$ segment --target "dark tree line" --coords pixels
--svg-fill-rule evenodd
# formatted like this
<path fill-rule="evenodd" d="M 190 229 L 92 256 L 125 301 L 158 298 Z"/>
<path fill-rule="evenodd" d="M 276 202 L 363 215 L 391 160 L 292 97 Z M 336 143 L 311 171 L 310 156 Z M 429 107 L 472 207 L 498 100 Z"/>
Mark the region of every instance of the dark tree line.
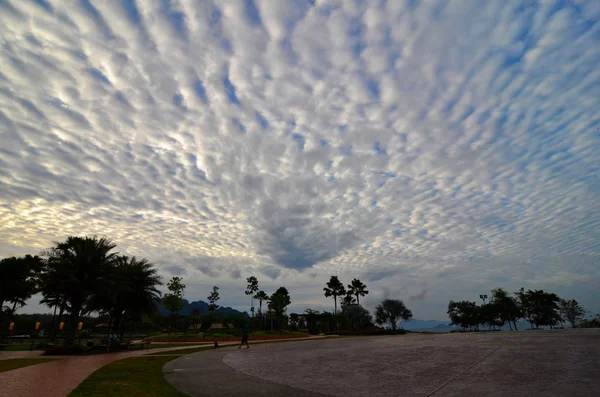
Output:
<path fill-rule="evenodd" d="M 547 326 L 552 328 L 567 321 L 572 327 L 576 327 L 583 318 L 586 312 L 584 308 L 575 300 L 563 300 L 558 295 L 540 290 L 526 290 L 522 288 L 512 295 L 501 288 L 493 289 L 490 301 L 479 306 L 476 302 L 466 301 L 450 301 L 447 312 L 452 324 L 470 330 L 479 330 L 480 328 L 499 329 L 508 324 L 510 329 L 518 330 L 517 321 L 521 319 L 527 320 L 532 328 L 537 328 Z"/>
<path fill-rule="evenodd" d="M 156 309 L 155 301 L 161 296 L 157 288 L 163 283 L 155 267 L 145 259 L 139 259 L 118 254 L 114 250 L 117 246 L 106 238 L 86 237 L 68 237 L 65 241 L 59 242 L 39 257 L 9 258 L 0 261 L 0 301 L 14 304 L 12 308 L 3 308 L 3 314 L 14 314 L 16 307 L 24 305 L 26 300 L 36 293 L 41 293 L 44 298 L 40 301 L 54 310 L 51 333 L 56 334 L 57 325 L 54 321 L 58 309 L 60 318 L 65 313 L 67 317 L 64 344 L 67 348 L 74 343 L 80 320 L 83 316 L 93 313 L 109 316 L 110 332 L 115 333 L 122 332 L 125 321 L 138 321 L 143 314 L 153 313 Z"/>

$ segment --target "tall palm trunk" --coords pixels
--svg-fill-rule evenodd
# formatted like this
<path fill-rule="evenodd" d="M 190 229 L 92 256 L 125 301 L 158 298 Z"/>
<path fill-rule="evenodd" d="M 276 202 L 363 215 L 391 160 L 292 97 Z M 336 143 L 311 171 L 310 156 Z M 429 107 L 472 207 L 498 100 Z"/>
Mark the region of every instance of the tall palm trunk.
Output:
<path fill-rule="evenodd" d="M 261 331 L 263 330 L 264 326 L 264 317 L 262 311 L 262 299 L 260 299 L 259 302 L 259 308 L 260 320 L 261 322 L 260 327 Z"/>
<path fill-rule="evenodd" d="M 61 322 L 62 321 L 65 309 L 65 304 L 64 300 L 62 300 L 60 306 L 59 314 L 58 317 L 58 321 Z M 51 339 L 53 342 L 56 338 L 56 337 L 58 330 L 56 326 L 54 324 L 51 335 Z"/>
<path fill-rule="evenodd" d="M 54 309 L 53 314 L 51 326 L 51 334 L 49 334 L 53 337 L 55 334 L 55 325 L 56 313 L 58 306 L 59 305 L 54 305 Z"/>
<path fill-rule="evenodd" d="M 72 346 L 75 340 L 81 309 L 82 304 L 78 303 L 72 303 L 71 308 L 71 312 L 69 316 L 68 326 L 64 342 L 64 346 L 68 347 Z"/>

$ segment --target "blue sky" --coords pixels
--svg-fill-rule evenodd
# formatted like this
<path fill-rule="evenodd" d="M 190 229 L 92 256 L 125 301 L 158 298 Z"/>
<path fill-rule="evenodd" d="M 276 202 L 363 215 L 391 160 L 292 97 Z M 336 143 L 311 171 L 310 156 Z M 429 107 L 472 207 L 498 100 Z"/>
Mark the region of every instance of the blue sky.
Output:
<path fill-rule="evenodd" d="M 364 280 L 371 291 L 364 304 L 370 309 L 384 297 L 404 299 L 417 317 L 443 320 L 448 299 L 473 299 L 495 287 L 548 289 L 583 302 L 592 311 L 599 310 L 600 184 L 600 1 L 255 1 L 137 0 L 108 1 L 0 0 L 0 256 L 36 253 L 68 235 L 106 235 L 119 244 L 119 252 L 150 258 L 166 277 L 181 275 L 186 281 L 188 299 L 205 299 L 213 284 L 221 287 L 223 304 L 245 309 L 244 278 L 254 274 L 268 293 L 283 285 L 291 291 L 294 312 L 309 307 L 329 310 L 333 303 L 322 296 L 322 286 L 333 273 L 347 283 L 355 276 Z M 40 310 L 34 300 L 24 311 Z"/>

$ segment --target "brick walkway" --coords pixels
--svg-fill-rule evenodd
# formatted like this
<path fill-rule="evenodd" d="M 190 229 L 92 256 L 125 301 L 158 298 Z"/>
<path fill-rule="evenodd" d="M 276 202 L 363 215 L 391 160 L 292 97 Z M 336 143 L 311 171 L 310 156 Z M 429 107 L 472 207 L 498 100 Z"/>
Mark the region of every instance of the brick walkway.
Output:
<path fill-rule="evenodd" d="M 71 357 L 46 363 L 25 367 L 10 371 L 0 373 L 0 388 L 2 396 L 19 397 L 65 397 L 91 374 L 105 365 L 121 359 L 140 356 L 158 351 L 163 352 L 199 347 L 204 345 L 192 345 L 180 347 L 138 350 L 129 352 Z M 34 352 L 15 352 L 27 357 L 40 356 Z M 223 342 L 220 346 L 235 345 L 238 342 Z M 302 340 L 307 338 L 298 338 Z"/>

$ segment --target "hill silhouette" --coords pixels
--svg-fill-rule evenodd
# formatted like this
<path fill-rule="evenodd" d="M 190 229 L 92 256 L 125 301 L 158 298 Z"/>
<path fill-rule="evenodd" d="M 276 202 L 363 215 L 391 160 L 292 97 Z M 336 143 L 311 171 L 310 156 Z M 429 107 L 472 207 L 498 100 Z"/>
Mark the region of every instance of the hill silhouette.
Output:
<path fill-rule="evenodd" d="M 193 309 L 198 309 L 201 317 L 209 314 L 209 303 L 202 301 L 194 301 L 190 302 L 186 299 L 182 299 L 184 305 L 183 309 L 178 313 L 182 315 L 190 316 Z M 245 312 L 239 311 L 230 307 L 220 307 L 215 311 L 211 313 L 221 314 L 225 316 L 233 314 L 238 315 L 243 315 L 248 317 L 248 314 Z M 165 309 L 162 305 L 160 301 L 156 301 L 157 306 L 160 314 L 163 315 L 168 315 L 170 314 L 169 310 Z"/>

